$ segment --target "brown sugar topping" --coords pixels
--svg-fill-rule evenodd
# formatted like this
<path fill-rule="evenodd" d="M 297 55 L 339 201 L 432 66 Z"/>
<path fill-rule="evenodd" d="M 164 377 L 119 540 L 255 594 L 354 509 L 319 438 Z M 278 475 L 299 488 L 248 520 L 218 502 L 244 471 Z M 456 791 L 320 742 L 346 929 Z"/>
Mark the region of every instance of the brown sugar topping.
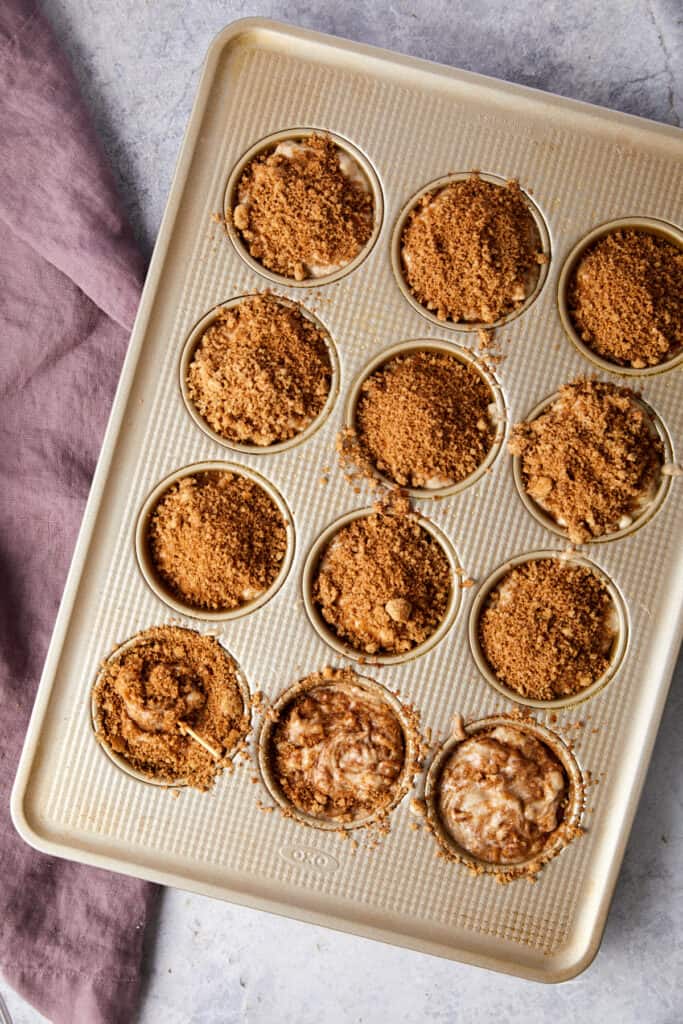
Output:
<path fill-rule="evenodd" d="M 601 678 L 608 669 L 617 627 L 614 605 L 604 581 L 587 567 L 549 558 L 529 561 L 509 571 L 492 591 L 479 619 L 479 640 L 483 654 L 499 680 L 522 696 L 539 700 L 553 700 L 578 693 Z"/>
<path fill-rule="evenodd" d="M 338 148 L 329 136 L 313 135 L 300 142 L 286 142 L 253 159 L 243 172 L 237 187 L 238 204 L 232 212 L 233 223 L 245 242 L 251 255 L 272 271 L 297 280 L 328 275 L 355 258 L 369 240 L 373 230 L 374 206 L 372 194 L 357 164 Z"/>
<path fill-rule="evenodd" d="M 572 542 L 581 543 L 625 527 L 650 502 L 659 479 L 663 458 L 662 442 L 653 434 L 651 423 L 630 389 L 593 380 L 579 378 L 560 389 L 557 400 L 533 421 L 519 423 L 514 427 L 509 446 L 510 453 L 521 458 L 522 476 L 526 492 L 565 528 Z"/>
<path fill-rule="evenodd" d="M 438 488 L 458 483 L 474 472 L 486 457 L 497 433 L 490 409 L 493 398 L 489 386 L 477 371 L 454 357 L 433 351 L 420 351 L 412 354 L 393 358 L 369 377 L 363 384 L 357 408 L 355 430 L 343 436 L 342 454 L 370 473 L 375 469 L 402 487 Z"/>
<path fill-rule="evenodd" d="M 250 478 L 227 471 L 209 470 L 185 477 L 168 488 L 151 514 L 148 527 L 149 551 L 157 573 L 176 598 L 193 607 L 211 610 L 232 610 L 254 600 L 270 588 L 278 575 L 287 549 L 286 526 L 277 505 L 261 486 Z"/>
<path fill-rule="evenodd" d="M 351 669 L 311 674 L 301 685 L 305 687 L 284 708 L 274 726 L 270 742 L 270 759 L 271 769 L 285 797 L 297 808 L 316 817 L 347 823 L 376 814 L 394 802 L 406 757 L 403 728 L 397 715 L 381 694 L 367 688 Z"/>
<path fill-rule="evenodd" d="M 195 351 L 187 376 L 188 393 L 197 410 L 215 432 L 231 441 L 267 446 L 296 436 L 314 421 L 321 412 L 329 395 L 332 371 L 327 345 L 323 333 L 296 307 L 266 294 L 250 296 L 236 306 L 220 310 L 216 319 L 205 331 Z"/>
<path fill-rule="evenodd" d="M 93 692 L 97 716 L 97 734 L 101 741 L 138 771 L 169 783 L 182 781 L 199 789 L 208 789 L 249 728 L 248 713 L 245 709 L 233 661 L 215 638 L 177 627 L 165 626 L 149 629 L 137 636 L 129 648 L 104 665 Z M 220 757 L 218 761 L 199 743 L 181 731 L 183 724 L 189 725 Z"/>
<path fill-rule="evenodd" d="M 588 249 L 579 262 L 569 287 L 569 307 L 572 320 L 581 340 L 599 355 L 619 365 L 640 368 L 657 365 L 670 358 L 683 347 L 683 251 L 664 239 L 645 231 L 617 230 L 602 238 Z"/>
<path fill-rule="evenodd" d="M 447 558 L 438 542 L 415 520 L 405 515 L 372 513 L 354 520 L 340 529 L 323 553 L 313 584 L 313 598 L 323 617 L 342 640 L 366 654 L 384 653 L 395 654 L 403 653 L 426 641 L 438 627 L 445 614 L 452 585 Z"/>
<path fill-rule="evenodd" d="M 537 280 L 539 264 L 545 260 L 535 223 L 520 188 L 515 180 L 499 186 L 483 180 L 474 172 L 467 180 L 453 182 L 436 192 L 423 195 L 409 217 L 401 238 L 403 271 L 408 285 L 419 302 L 434 312 L 440 320 L 492 323 L 521 306 Z"/>

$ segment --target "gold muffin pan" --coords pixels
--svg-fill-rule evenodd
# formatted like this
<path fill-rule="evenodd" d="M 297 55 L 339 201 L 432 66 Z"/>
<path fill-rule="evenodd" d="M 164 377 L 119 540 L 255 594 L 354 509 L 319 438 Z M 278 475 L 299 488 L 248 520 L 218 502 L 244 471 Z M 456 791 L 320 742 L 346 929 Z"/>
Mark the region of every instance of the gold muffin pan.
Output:
<path fill-rule="evenodd" d="M 477 610 L 500 569 L 540 553 L 567 558 L 566 543 L 540 514 L 520 501 L 512 458 L 503 450 L 508 428 L 569 380 L 596 367 L 595 359 L 569 339 L 563 295 L 569 266 L 602 225 L 636 221 L 641 210 L 673 238 L 682 175 L 676 130 L 525 89 L 259 19 L 228 26 L 209 51 L 132 337 L 13 791 L 12 816 L 23 838 L 44 851 L 538 980 L 563 980 L 585 968 L 596 952 L 683 630 L 682 502 L 673 500 L 676 478 L 667 478 L 642 526 L 590 548 L 590 565 L 608 581 L 620 624 L 610 670 L 581 701 L 536 706 L 520 726 L 538 729 L 562 755 L 573 794 L 592 779 L 583 810 L 572 797 L 569 814 L 586 832 L 546 865 L 536 885 L 499 886 L 488 869 L 476 877 L 450 857 L 435 857 L 439 845 L 417 818 L 402 786 L 379 850 L 343 842 L 333 829 L 261 808 L 282 802 L 261 758 L 270 719 L 267 709 L 252 739 L 252 763 L 219 780 L 209 794 L 145 784 L 104 752 L 93 736 L 90 694 L 99 666 L 111 651 L 152 624 L 173 623 L 216 635 L 235 661 L 252 700 L 262 690 L 277 710 L 291 687 L 326 665 L 348 665 L 399 705 L 419 713 L 434 754 L 416 778 L 414 796 L 429 806 L 454 712 L 464 715 L 466 731 L 530 708 L 488 676 L 471 638 Z M 440 628 L 422 647 L 398 658 L 361 658 L 330 633 L 311 600 L 311 578 L 324 545 L 343 523 L 367 513 L 372 492 L 350 486 L 335 463 L 335 435 L 352 421 L 361 381 L 395 353 L 433 347 L 475 366 L 490 386 L 500 429 L 481 471 L 444 493 L 414 492 L 417 513 L 448 556 L 453 578 L 451 602 Z M 473 324 L 441 323 L 407 294 L 400 273 L 400 227 L 418 196 L 474 169 L 499 185 L 514 176 L 525 191 L 547 259 L 524 307 L 497 325 L 492 347 L 505 358 L 491 369 Z M 268 449 L 228 443 L 210 430 L 189 401 L 184 382 L 194 349 L 217 310 L 270 287 L 282 302 L 295 302 L 325 333 L 333 369 L 331 394 L 320 417 L 297 439 Z M 361 165 L 373 191 L 376 218 L 372 238 L 355 260 L 328 278 L 296 282 L 268 272 L 249 256 L 228 217 L 237 181 L 248 161 L 283 138 L 304 137 L 312 131 L 325 131 Z M 269 592 L 236 613 L 209 615 L 181 604 L 157 580 L 146 549 L 146 520 L 154 503 L 172 481 L 206 468 L 246 473 L 272 494 L 288 525 L 289 544 L 282 572 Z M 655 372 L 641 371 L 643 398 L 673 466 L 683 418 L 679 357 Z M 599 366 L 604 380 L 634 376 L 615 366 Z"/>

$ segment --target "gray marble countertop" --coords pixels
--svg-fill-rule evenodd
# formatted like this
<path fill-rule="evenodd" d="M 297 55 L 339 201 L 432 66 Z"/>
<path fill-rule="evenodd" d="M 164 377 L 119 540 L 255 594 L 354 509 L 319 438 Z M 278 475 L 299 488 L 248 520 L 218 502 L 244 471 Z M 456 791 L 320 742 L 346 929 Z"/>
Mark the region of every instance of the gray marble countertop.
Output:
<path fill-rule="evenodd" d="M 276 1021 L 304 1024 L 451 1022 L 601 1021 L 605 1024 L 670 1024 L 683 1018 L 683 809 L 681 777 L 683 769 L 683 660 L 679 663 L 621 873 L 600 954 L 585 974 L 560 986 L 545 987 L 172 890 L 163 893 L 155 941 L 149 944 L 141 1024 L 271 1024 Z M 522 0 L 514 5 L 507 0 L 422 0 L 422 4 L 365 0 L 294 0 L 256 5 L 230 0 L 126 0 L 94 4 L 89 0 L 47 0 L 46 9 L 80 79 L 141 245 L 150 253 L 159 224 L 206 48 L 214 35 L 231 20 L 257 13 L 678 125 L 683 114 L 683 18 L 680 0 Z M 3 988 L 16 1024 L 35 1024 L 44 1018 Z"/>

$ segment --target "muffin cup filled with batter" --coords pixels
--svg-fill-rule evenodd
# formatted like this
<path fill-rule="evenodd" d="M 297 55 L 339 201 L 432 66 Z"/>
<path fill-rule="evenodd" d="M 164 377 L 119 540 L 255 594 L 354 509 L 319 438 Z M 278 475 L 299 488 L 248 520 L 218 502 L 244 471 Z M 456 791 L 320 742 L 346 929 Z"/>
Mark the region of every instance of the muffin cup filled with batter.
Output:
<path fill-rule="evenodd" d="M 395 696 L 375 681 L 359 675 L 349 668 L 334 669 L 328 667 L 301 680 L 286 690 L 266 713 L 259 739 L 259 762 L 264 783 L 285 814 L 315 827 L 330 830 L 353 829 L 374 824 L 386 825 L 388 815 L 410 788 L 419 764 L 420 737 L 414 713 L 405 708 Z"/>
<path fill-rule="evenodd" d="M 683 362 L 683 231 L 667 223 L 648 218 L 623 218 L 597 227 L 576 245 L 565 261 L 558 284 L 558 305 L 565 332 L 582 354 L 605 370 L 623 375 L 645 376 L 669 369 Z"/>
<path fill-rule="evenodd" d="M 414 498 L 442 497 L 457 493 L 476 482 L 494 461 L 502 446 L 505 427 L 505 406 L 499 384 L 470 352 L 446 342 L 416 340 L 399 344 L 380 354 L 366 367 L 351 390 L 346 411 L 346 426 L 339 436 L 337 445 L 342 465 L 365 476 L 405 488 Z"/>
<path fill-rule="evenodd" d="M 161 785 L 185 785 L 204 790 L 209 789 L 244 741 L 250 726 L 250 697 L 247 683 L 231 656 L 215 637 L 177 626 L 168 625 L 150 628 L 136 635 L 116 650 L 102 665 L 91 694 L 92 719 L 96 737 L 113 762 L 135 778 Z M 184 727 L 189 727 L 199 739 L 192 737 Z"/>
<path fill-rule="evenodd" d="M 253 146 L 238 163 L 230 175 L 225 194 L 225 221 L 228 234 L 240 255 L 254 270 L 274 281 L 291 286 L 316 286 L 333 282 L 353 270 L 367 255 L 378 237 L 383 217 L 382 195 L 377 175 L 367 159 L 346 140 L 332 133 L 307 129 L 292 129 L 275 133 Z"/>
<path fill-rule="evenodd" d="M 298 303 L 266 292 L 237 297 L 211 310 L 193 329 L 183 350 L 180 366 L 180 386 L 184 402 L 195 423 L 212 439 L 226 447 L 252 454 L 286 450 L 306 439 L 320 427 L 331 410 L 338 391 L 339 367 L 335 346 L 321 322 Z"/>
<path fill-rule="evenodd" d="M 581 833 L 579 824 L 584 805 L 584 785 L 581 770 L 566 744 L 555 734 L 532 719 L 498 715 L 464 725 L 457 715 L 452 737 L 439 750 L 428 772 L 425 793 L 428 820 L 431 830 L 448 858 L 463 863 L 477 874 L 492 873 L 503 883 L 521 877 L 535 877 L 544 865 Z"/>
<path fill-rule="evenodd" d="M 323 640 L 340 653 L 351 658 L 386 664 L 401 662 L 424 654 L 443 638 L 455 619 L 460 601 L 460 588 L 457 581 L 462 570 L 456 554 L 446 537 L 434 524 L 411 513 L 378 511 L 376 506 L 351 512 L 330 525 L 312 546 L 303 568 L 303 592 L 305 608 L 311 622 Z"/>
<path fill-rule="evenodd" d="M 649 521 L 661 505 L 669 489 L 671 478 L 663 469 L 672 459 L 671 445 L 663 425 L 652 409 L 632 390 L 607 382 L 578 377 L 532 410 L 525 420 L 514 426 L 508 446 L 513 458 L 513 475 L 521 498 L 528 510 L 547 528 L 575 543 L 612 541 L 634 531 Z"/>
<path fill-rule="evenodd" d="M 470 611 L 469 632 L 470 646 L 479 669 L 490 684 L 508 699 L 536 708 L 558 708 L 581 702 L 596 694 L 615 676 L 623 660 L 628 641 L 628 618 L 623 597 L 612 581 L 593 563 L 577 554 L 548 550 L 528 553 L 505 562 L 482 585 Z"/>
<path fill-rule="evenodd" d="M 148 584 L 161 600 L 177 611 L 208 620 L 231 619 L 255 611 L 275 594 L 286 578 L 294 553 L 293 523 L 288 508 L 279 492 L 263 477 L 246 467 L 219 462 L 205 462 L 186 467 L 163 480 L 147 499 L 139 516 L 136 534 L 136 551 L 140 568 Z"/>
<path fill-rule="evenodd" d="M 392 264 L 399 287 L 412 306 L 438 325 L 466 331 L 499 325 L 512 319 L 528 308 L 539 293 L 546 277 L 550 256 L 549 236 L 541 213 L 517 182 L 478 172 L 451 174 L 427 185 L 406 204 L 395 226 L 392 241 Z"/>

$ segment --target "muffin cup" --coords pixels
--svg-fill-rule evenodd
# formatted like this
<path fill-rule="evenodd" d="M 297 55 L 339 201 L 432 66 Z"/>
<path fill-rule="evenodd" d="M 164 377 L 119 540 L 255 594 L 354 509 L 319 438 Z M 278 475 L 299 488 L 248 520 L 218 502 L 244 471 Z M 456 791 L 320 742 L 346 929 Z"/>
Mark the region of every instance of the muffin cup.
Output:
<path fill-rule="evenodd" d="M 506 410 L 502 390 L 495 377 L 486 370 L 478 359 L 468 350 L 449 342 L 430 339 L 418 339 L 399 343 L 377 355 L 362 371 L 350 388 L 345 413 L 345 424 L 347 428 L 355 428 L 357 408 L 365 381 L 384 365 L 396 357 L 423 351 L 443 353 L 474 369 L 480 375 L 491 393 L 491 404 L 495 406 L 496 433 L 490 450 L 475 471 L 458 483 L 439 488 L 400 487 L 415 499 L 432 499 L 448 497 L 459 493 L 476 483 L 490 468 L 501 451 L 506 430 Z M 374 477 L 391 487 L 400 486 L 393 480 L 375 468 Z"/>
<path fill-rule="evenodd" d="M 616 675 L 623 661 L 629 643 L 629 620 L 625 601 L 620 591 L 611 579 L 597 565 L 578 554 L 552 550 L 538 550 L 509 559 L 495 570 L 481 585 L 471 608 L 469 622 L 469 640 L 471 652 L 479 670 L 489 684 L 508 700 L 531 708 L 552 710 L 578 705 L 599 693 Z M 611 599 L 616 619 L 616 633 L 610 653 L 609 666 L 600 678 L 578 693 L 550 700 L 540 700 L 521 695 L 498 678 L 482 650 L 479 638 L 479 620 L 492 591 L 511 570 L 528 562 L 552 559 L 568 564 L 585 567 L 595 574 L 605 585 Z"/>
<path fill-rule="evenodd" d="M 315 575 L 327 545 L 340 530 L 351 522 L 374 514 L 373 508 L 364 508 L 347 513 L 328 526 L 313 544 L 305 560 L 302 575 L 302 587 L 304 604 L 309 620 L 322 640 L 338 653 L 350 659 L 366 663 L 387 665 L 403 663 L 427 653 L 441 641 L 455 621 L 461 602 L 461 592 L 458 582 L 462 567 L 454 548 L 444 533 L 432 523 L 424 519 L 418 519 L 419 524 L 438 542 L 448 561 L 451 577 L 451 588 L 444 616 L 432 635 L 421 644 L 402 654 L 368 654 L 355 648 L 340 638 L 324 619 L 313 598 L 313 588 Z"/>
<path fill-rule="evenodd" d="M 639 217 L 627 217 L 603 223 L 595 228 L 577 243 L 566 258 L 559 276 L 557 298 L 559 315 L 566 335 L 583 356 L 595 365 L 610 373 L 631 377 L 650 376 L 667 371 L 683 363 L 683 348 L 668 359 L 654 366 L 639 368 L 624 366 L 600 355 L 581 339 L 573 323 L 569 310 L 568 294 L 575 271 L 583 255 L 592 245 L 618 230 L 635 230 L 658 236 L 683 251 L 683 232 L 674 225 L 656 219 Z"/>
<path fill-rule="evenodd" d="M 139 514 L 135 534 L 135 547 L 138 564 L 145 581 L 158 598 L 175 611 L 191 617 L 208 621 L 227 621 L 252 613 L 265 604 L 276 594 L 286 579 L 294 557 L 295 541 L 293 519 L 288 507 L 278 490 L 265 478 L 248 467 L 225 462 L 207 461 L 183 467 L 168 476 L 157 485 L 145 501 Z M 213 611 L 195 607 L 180 600 L 158 575 L 149 548 L 147 535 L 150 518 L 158 502 L 170 487 L 185 477 L 212 471 L 233 473 L 254 481 L 271 497 L 280 512 L 287 531 L 287 548 L 279 573 L 269 588 L 255 599 L 234 609 Z"/>
<path fill-rule="evenodd" d="M 226 231 L 237 253 L 252 270 L 278 285 L 293 288 L 315 288 L 336 282 L 356 269 L 369 255 L 379 236 L 383 222 L 384 206 L 381 186 L 376 172 L 369 159 L 348 140 L 324 128 L 300 127 L 276 132 L 265 137 L 248 149 L 231 171 L 224 193 L 224 215 Z M 347 153 L 358 165 L 365 175 L 373 197 L 374 213 L 373 229 L 370 237 L 358 255 L 348 263 L 328 275 L 315 278 L 307 278 L 301 281 L 271 271 L 251 255 L 243 241 L 240 232 L 233 223 L 232 212 L 236 203 L 237 188 L 242 174 L 251 161 L 263 153 L 274 149 L 280 142 L 304 140 L 315 134 L 328 136 L 339 149 Z"/>

